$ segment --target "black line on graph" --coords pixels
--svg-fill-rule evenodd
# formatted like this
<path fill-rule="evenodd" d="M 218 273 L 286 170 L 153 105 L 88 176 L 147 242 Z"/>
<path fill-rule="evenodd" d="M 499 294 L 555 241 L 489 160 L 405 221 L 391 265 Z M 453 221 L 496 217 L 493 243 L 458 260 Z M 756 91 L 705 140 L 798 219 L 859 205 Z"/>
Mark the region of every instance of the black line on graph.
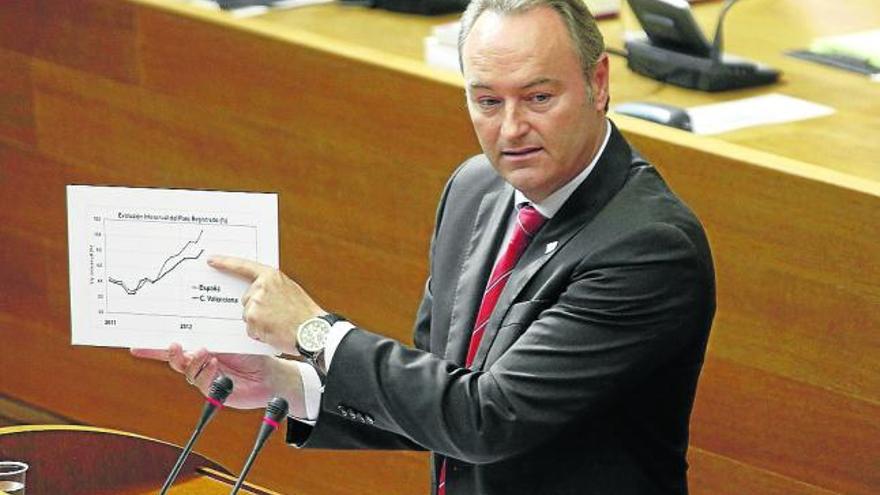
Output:
<path fill-rule="evenodd" d="M 111 278 L 108 275 L 107 280 L 111 283 L 118 285 L 129 295 L 135 295 L 144 286 L 148 283 L 152 284 L 156 283 L 182 263 L 189 260 L 194 260 L 199 258 L 203 254 L 205 250 L 201 249 L 197 255 L 193 256 L 185 256 L 177 260 L 171 267 L 166 270 L 166 266 L 173 260 L 181 255 L 190 245 L 194 245 L 198 243 L 204 231 L 202 229 L 195 240 L 188 241 L 178 252 L 166 259 L 160 268 L 155 278 L 143 277 L 134 288 L 129 288 L 123 281 Z"/>

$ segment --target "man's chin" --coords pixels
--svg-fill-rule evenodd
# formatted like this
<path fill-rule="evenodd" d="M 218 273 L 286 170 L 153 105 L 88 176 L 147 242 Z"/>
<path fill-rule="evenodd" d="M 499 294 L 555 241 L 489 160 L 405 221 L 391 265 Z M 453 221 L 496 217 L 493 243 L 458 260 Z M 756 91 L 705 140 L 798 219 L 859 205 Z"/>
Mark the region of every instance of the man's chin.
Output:
<path fill-rule="evenodd" d="M 530 170 L 526 168 L 517 168 L 519 169 L 509 170 L 501 174 L 505 181 L 524 194 L 531 200 L 536 201 L 542 199 L 540 192 L 542 188 L 542 183 L 541 178 L 536 176 L 534 170 Z"/>

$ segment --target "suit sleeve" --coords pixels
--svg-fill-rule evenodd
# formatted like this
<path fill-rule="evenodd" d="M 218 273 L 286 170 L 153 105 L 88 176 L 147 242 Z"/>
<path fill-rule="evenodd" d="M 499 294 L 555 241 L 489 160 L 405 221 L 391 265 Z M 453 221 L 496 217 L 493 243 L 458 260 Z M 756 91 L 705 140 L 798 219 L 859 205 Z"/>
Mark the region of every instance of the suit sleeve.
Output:
<path fill-rule="evenodd" d="M 696 339 L 705 338 L 707 308 L 714 301 L 713 282 L 701 253 L 681 230 L 669 224 L 649 224 L 605 244 L 601 252 L 592 253 L 567 274 L 557 296 L 539 314 L 503 324 L 525 326 L 522 336 L 485 371 L 469 371 L 433 355 L 361 329 L 352 329 L 337 351 L 337 362 L 345 364 L 329 373 L 321 413 L 333 415 L 338 404 L 371 414 L 375 428 L 398 435 L 421 447 L 473 463 L 496 462 L 537 446 L 572 422 L 585 420 L 603 410 L 665 363 L 690 347 Z M 321 447 L 332 435 L 325 435 L 319 423 L 309 443 Z"/>

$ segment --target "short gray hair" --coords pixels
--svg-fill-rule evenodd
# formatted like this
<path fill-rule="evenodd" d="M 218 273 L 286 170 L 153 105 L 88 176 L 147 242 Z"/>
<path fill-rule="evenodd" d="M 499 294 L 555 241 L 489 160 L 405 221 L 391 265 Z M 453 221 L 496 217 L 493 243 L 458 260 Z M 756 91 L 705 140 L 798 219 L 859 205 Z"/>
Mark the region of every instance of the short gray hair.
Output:
<path fill-rule="evenodd" d="M 482 13 L 489 11 L 501 14 L 510 14 L 523 13 L 542 6 L 550 7 L 558 13 L 565 24 L 580 60 L 584 75 L 588 80 L 595 66 L 605 49 L 603 37 L 593 17 L 585 5 L 583 0 L 471 0 L 462 16 L 461 25 L 458 41 L 458 47 L 460 67 L 463 69 L 462 51 L 464 43 L 477 19 Z"/>

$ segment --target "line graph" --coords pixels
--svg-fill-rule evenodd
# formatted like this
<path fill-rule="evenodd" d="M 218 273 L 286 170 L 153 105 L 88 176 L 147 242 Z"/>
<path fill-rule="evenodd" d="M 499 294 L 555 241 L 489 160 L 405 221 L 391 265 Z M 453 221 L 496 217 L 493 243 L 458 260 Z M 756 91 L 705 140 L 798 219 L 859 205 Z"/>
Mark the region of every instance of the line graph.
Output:
<path fill-rule="evenodd" d="M 141 288 L 148 283 L 155 284 L 176 268 L 182 263 L 186 261 L 198 259 L 204 253 L 204 249 L 200 249 L 196 255 L 192 256 L 184 256 L 183 253 L 191 246 L 198 244 L 205 230 L 200 230 L 197 239 L 189 241 L 176 253 L 168 257 L 163 263 L 156 276 L 152 278 L 146 277 L 140 279 L 134 288 L 129 288 L 124 281 L 108 276 L 107 278 L 108 282 L 120 286 L 128 295 L 136 295 Z M 173 265 L 166 270 L 166 265 L 176 258 L 178 258 Z"/>
<path fill-rule="evenodd" d="M 118 314 L 209 318 L 241 321 L 240 297 L 244 289 L 242 285 L 202 263 L 195 262 L 205 257 L 205 253 L 225 254 L 254 260 L 257 252 L 256 228 L 251 225 L 196 225 L 157 221 L 104 219 L 106 279 L 105 309 L 107 314 Z"/>
<path fill-rule="evenodd" d="M 212 267 L 206 262 L 210 255 L 224 255 L 242 258 L 277 267 L 279 255 L 278 194 L 200 190 L 67 185 L 69 272 L 72 344 L 123 347 L 166 348 L 172 343 L 179 343 L 186 349 L 207 348 L 212 351 L 265 354 L 274 353 L 271 347 L 249 338 L 242 317 L 241 299 L 251 282 Z"/>

